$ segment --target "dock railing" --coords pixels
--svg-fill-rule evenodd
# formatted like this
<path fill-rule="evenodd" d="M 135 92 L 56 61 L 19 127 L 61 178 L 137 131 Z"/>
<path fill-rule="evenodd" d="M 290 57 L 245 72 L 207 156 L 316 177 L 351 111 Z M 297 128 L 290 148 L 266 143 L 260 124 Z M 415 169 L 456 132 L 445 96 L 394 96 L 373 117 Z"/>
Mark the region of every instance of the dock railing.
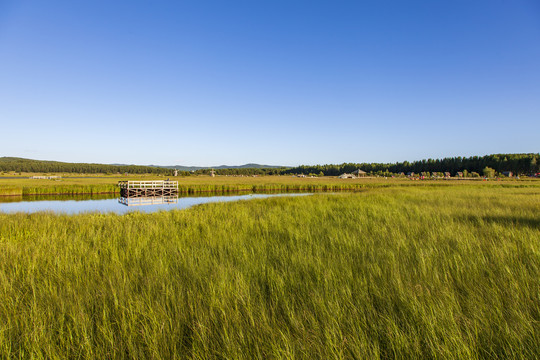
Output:
<path fill-rule="evenodd" d="M 157 180 L 155 181 L 121 181 L 117 184 L 121 187 L 119 188 L 132 189 L 178 189 L 178 181 Z"/>
<path fill-rule="evenodd" d="M 117 184 L 120 188 L 120 195 L 122 198 L 163 197 L 178 196 L 178 181 L 157 180 L 155 181 L 121 181 Z"/>

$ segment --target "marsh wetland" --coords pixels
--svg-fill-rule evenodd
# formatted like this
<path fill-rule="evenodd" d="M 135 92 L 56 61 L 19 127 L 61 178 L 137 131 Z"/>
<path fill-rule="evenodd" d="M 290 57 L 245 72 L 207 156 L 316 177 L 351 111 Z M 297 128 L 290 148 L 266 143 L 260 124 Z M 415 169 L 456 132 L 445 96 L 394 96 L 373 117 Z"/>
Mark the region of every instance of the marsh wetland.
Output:
<path fill-rule="evenodd" d="M 540 339 L 540 188 L 535 182 L 461 183 L 441 184 L 371 184 L 363 192 L 319 193 L 308 196 L 275 196 L 247 201 L 215 202 L 186 209 L 149 213 L 133 212 L 123 215 L 96 212 L 70 215 L 47 212 L 0 214 L 0 346 L 0 358 L 228 358 L 232 359 L 305 358 L 317 353 L 317 358 L 537 358 Z"/>

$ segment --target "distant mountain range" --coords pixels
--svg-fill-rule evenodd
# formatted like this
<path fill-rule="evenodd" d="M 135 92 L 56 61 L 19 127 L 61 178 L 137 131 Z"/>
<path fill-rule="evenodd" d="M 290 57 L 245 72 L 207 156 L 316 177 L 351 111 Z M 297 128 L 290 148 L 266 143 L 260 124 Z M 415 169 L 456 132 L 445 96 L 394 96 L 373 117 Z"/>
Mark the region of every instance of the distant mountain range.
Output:
<path fill-rule="evenodd" d="M 166 168 L 171 169 L 175 169 L 181 171 L 193 171 L 207 169 L 216 169 L 214 170 L 223 169 L 233 169 L 256 168 L 262 169 L 267 168 L 284 168 L 287 166 L 264 165 L 252 163 L 247 164 L 234 166 L 229 165 L 225 165 L 206 167 L 192 166 L 172 165 L 168 166 L 150 165 L 148 166 Z"/>
<path fill-rule="evenodd" d="M 172 165 L 143 165 L 145 166 L 161 168 L 173 169 L 181 171 L 194 171 L 208 169 L 216 169 L 214 170 L 223 169 L 238 169 L 251 168 L 266 169 L 271 168 L 269 169 L 280 168 L 289 168 L 286 166 L 266 165 L 251 163 L 241 165 L 231 165 L 209 166 L 205 167 L 199 166 L 194 166 Z M 121 164 L 115 163 L 113 164 L 109 164 L 107 165 L 120 166 L 132 166 L 129 164 Z"/>
<path fill-rule="evenodd" d="M 14 157 L 0 157 L 0 171 L 44 172 L 67 172 L 88 173 L 93 172 L 114 173 L 118 172 L 141 173 L 166 173 L 173 169 L 181 171 L 192 171 L 208 169 L 213 169 L 217 170 L 222 169 L 271 169 L 286 168 L 283 166 L 276 166 L 256 164 L 252 163 L 243 165 L 235 166 L 223 165 L 211 167 L 172 165 L 168 166 L 148 165 L 112 164 L 80 163 L 69 163 L 54 161 L 37 160 Z"/>

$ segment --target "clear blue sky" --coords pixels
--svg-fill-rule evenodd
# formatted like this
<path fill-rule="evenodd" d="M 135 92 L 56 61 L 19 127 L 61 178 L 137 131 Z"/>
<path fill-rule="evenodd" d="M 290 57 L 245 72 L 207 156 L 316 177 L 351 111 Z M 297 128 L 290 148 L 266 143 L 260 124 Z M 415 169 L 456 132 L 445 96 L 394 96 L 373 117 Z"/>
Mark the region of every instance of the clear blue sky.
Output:
<path fill-rule="evenodd" d="M 287 165 L 356 162 L 391 162 L 429 158 L 540 151 L 540 2 L 533 0 L 373 1 L 94 1 L 0 1 L 0 155 L 75 162 L 205 165 L 256 163 Z"/>

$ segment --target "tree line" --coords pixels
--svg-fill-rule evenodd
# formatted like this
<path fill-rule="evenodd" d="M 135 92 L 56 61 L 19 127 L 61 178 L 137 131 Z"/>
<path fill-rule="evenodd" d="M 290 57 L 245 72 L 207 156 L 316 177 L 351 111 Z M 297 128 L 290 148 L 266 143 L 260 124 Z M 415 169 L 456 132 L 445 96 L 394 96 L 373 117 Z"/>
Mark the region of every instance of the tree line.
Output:
<path fill-rule="evenodd" d="M 70 163 L 51 161 L 34 160 L 30 159 L 4 157 L 0 159 L 0 171 L 4 172 L 8 171 L 21 172 L 48 173 L 73 173 L 90 174 L 94 173 L 113 174 L 119 173 L 122 174 L 126 173 L 133 174 L 173 174 L 171 169 L 147 166 L 129 165 L 113 165 L 85 163 Z"/>
<path fill-rule="evenodd" d="M 292 174 L 318 174 L 322 173 L 326 176 L 337 176 L 344 173 L 349 173 L 357 169 L 361 169 L 370 174 L 375 174 L 384 175 L 414 172 L 414 173 L 431 172 L 449 172 L 453 177 L 459 172 L 477 173 L 482 174 L 486 167 L 494 170 L 498 173 L 510 171 L 517 175 L 530 174 L 540 172 L 540 154 L 531 153 L 529 154 L 497 154 L 482 156 L 460 157 L 452 157 L 440 159 L 430 159 L 411 162 L 406 161 L 393 163 L 345 163 L 337 165 L 322 165 L 308 166 L 304 165 L 286 169 L 283 173 Z"/>
<path fill-rule="evenodd" d="M 483 174 L 487 168 L 499 173 L 510 171 L 517 175 L 532 174 L 540 172 L 540 154 L 535 153 L 527 154 L 497 154 L 482 156 L 460 157 L 451 157 L 440 159 L 430 159 L 411 162 L 406 161 L 393 163 L 352 163 L 317 165 L 303 165 L 295 167 L 267 168 L 253 168 L 203 169 L 191 172 L 179 170 L 178 175 L 182 176 L 197 175 L 210 175 L 213 170 L 216 175 L 241 176 L 268 175 L 313 174 L 319 176 L 338 176 L 344 173 L 350 173 L 357 169 L 361 169 L 371 175 L 388 175 L 413 172 L 419 174 L 424 172 L 437 173 L 449 172 L 453 176 L 460 172 Z M 174 173 L 173 169 L 149 166 L 127 165 L 115 165 L 80 163 L 71 163 L 2 157 L 0 161 L 0 171 L 30 172 L 41 173 L 74 173 L 89 174 L 93 173 L 116 174 L 158 174 L 170 176 Z"/>

